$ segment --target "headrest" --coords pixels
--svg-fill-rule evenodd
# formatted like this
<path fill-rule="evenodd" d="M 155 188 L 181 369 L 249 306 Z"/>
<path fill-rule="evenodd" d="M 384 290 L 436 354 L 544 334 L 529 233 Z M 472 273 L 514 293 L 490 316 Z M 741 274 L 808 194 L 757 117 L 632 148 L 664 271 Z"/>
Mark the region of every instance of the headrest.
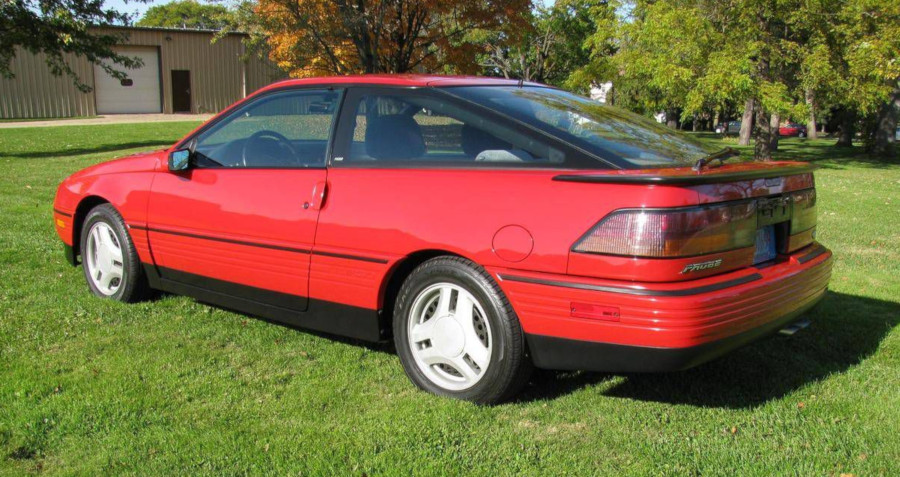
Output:
<path fill-rule="evenodd" d="M 365 141 L 366 153 L 373 158 L 383 160 L 407 160 L 417 158 L 425 154 L 426 148 L 421 128 L 411 116 L 398 114 L 369 118 L 365 135 Z"/>
<path fill-rule="evenodd" d="M 461 133 L 461 138 L 462 148 L 466 155 L 473 157 L 477 157 L 482 152 L 488 150 L 506 150 L 511 149 L 511 145 L 508 143 L 485 131 L 469 125 L 463 125 Z"/>

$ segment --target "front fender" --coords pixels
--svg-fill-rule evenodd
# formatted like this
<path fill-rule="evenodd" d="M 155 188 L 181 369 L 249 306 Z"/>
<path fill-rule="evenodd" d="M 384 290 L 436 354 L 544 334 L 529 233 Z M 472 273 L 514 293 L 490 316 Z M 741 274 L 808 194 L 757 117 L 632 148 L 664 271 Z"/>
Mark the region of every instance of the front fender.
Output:
<path fill-rule="evenodd" d="M 80 231 L 85 218 L 92 208 L 102 203 L 110 203 L 121 214 L 126 223 L 146 224 L 150 189 L 155 172 L 151 171 L 142 171 L 74 177 L 68 179 L 59 186 L 53 208 L 54 220 L 57 233 L 64 244 L 67 261 L 73 264 L 77 264 Z M 131 231 L 133 240 L 143 261 L 150 261 L 146 237 L 135 236 L 136 231 Z"/>

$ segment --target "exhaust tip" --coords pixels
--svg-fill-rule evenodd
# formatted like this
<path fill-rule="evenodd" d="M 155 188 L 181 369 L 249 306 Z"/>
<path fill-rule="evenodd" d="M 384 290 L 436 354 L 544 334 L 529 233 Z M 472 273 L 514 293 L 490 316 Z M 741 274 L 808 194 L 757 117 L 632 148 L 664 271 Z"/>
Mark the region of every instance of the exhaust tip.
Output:
<path fill-rule="evenodd" d="M 792 336 L 797 332 L 803 329 L 808 327 L 811 323 L 809 319 L 805 319 L 795 322 L 780 330 L 779 329 L 779 334 L 787 336 Z"/>

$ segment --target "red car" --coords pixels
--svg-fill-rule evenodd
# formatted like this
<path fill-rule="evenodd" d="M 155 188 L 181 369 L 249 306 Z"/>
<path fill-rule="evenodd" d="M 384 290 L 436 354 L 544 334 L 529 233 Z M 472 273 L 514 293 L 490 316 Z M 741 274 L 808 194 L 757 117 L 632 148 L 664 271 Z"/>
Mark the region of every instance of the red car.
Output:
<path fill-rule="evenodd" d="M 805 138 L 807 134 L 806 126 L 800 124 L 794 123 L 789 123 L 779 128 L 779 136 L 786 137 L 794 137 Z"/>
<path fill-rule="evenodd" d="M 833 255 L 815 241 L 816 194 L 810 165 L 793 162 L 724 164 L 728 151 L 718 152 L 645 118 L 546 86 L 495 79 L 418 76 L 360 76 L 282 81 L 265 88 L 222 112 L 168 149 L 102 163 L 73 174 L 60 185 L 54 205 L 55 224 L 71 264 L 81 261 L 89 288 L 96 295 L 129 302 L 143 298 L 153 289 L 176 293 L 298 327 L 370 341 L 393 340 L 405 371 L 416 385 L 431 392 L 488 404 L 508 398 L 522 386 L 532 368 L 626 372 L 677 370 L 692 367 L 793 323 L 825 295 Z"/>

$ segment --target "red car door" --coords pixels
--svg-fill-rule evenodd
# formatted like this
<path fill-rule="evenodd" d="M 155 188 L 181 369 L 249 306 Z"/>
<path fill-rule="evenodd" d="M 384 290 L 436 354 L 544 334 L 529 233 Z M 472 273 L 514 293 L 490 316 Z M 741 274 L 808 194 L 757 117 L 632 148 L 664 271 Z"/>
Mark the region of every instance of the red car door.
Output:
<path fill-rule="evenodd" d="M 291 311 L 304 311 L 308 305 L 309 264 L 326 177 L 325 161 L 341 91 L 319 89 L 275 92 L 256 98 L 203 129 L 187 143 L 191 151 L 191 165 L 187 170 L 158 173 L 152 184 L 147 227 L 151 252 L 161 279 L 223 295 Z"/>

